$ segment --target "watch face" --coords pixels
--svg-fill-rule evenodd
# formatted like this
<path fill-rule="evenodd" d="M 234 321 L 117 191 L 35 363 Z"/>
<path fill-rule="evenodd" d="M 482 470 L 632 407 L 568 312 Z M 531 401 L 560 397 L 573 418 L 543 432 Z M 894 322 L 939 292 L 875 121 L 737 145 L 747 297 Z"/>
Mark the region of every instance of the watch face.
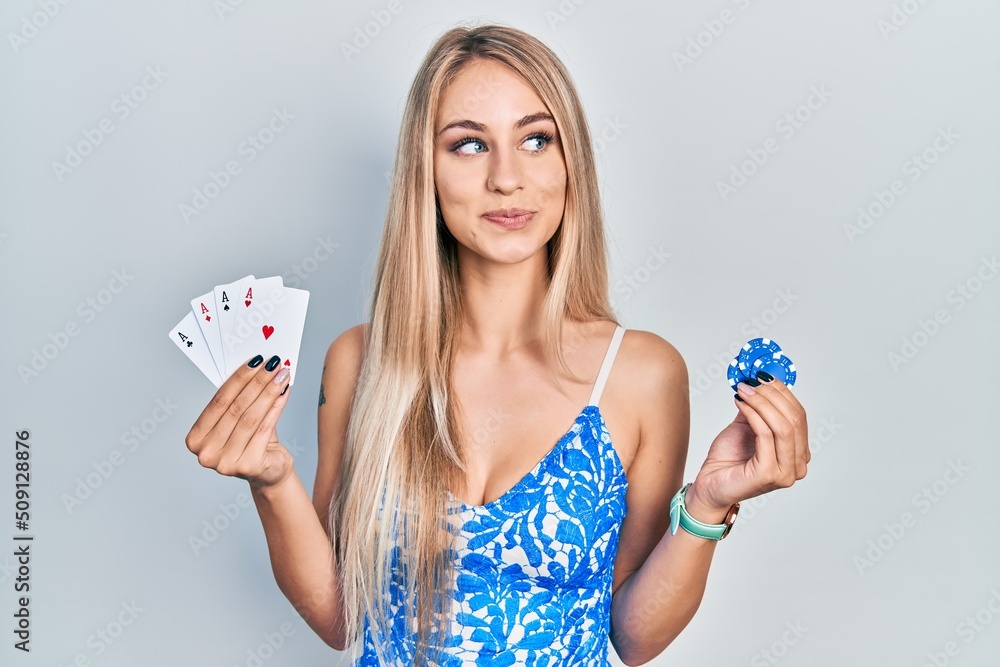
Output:
<path fill-rule="evenodd" d="M 719 539 L 721 540 L 729 534 L 737 516 L 739 511 L 740 504 L 737 502 L 732 505 L 723 523 L 727 526 Z"/>

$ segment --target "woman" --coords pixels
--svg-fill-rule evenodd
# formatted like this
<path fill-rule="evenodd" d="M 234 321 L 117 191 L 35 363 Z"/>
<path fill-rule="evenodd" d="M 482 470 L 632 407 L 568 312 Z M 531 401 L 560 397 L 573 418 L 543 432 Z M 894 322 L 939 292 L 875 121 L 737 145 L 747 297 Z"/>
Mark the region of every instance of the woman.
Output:
<path fill-rule="evenodd" d="M 608 303 L 605 241 L 591 141 L 582 107 L 567 72 L 554 54 L 535 38 L 506 26 L 449 29 L 432 47 L 412 84 L 403 119 L 387 218 L 376 270 L 371 321 L 340 334 L 327 351 L 320 392 L 318 466 L 312 504 L 274 427 L 288 398 L 286 373 L 258 356 L 224 382 L 186 439 L 202 465 L 248 480 L 263 524 L 277 584 L 318 635 L 339 651 L 357 643 L 362 652 L 356 664 L 606 665 L 608 639 L 626 664 L 642 664 L 660 653 L 684 628 L 699 607 L 719 531 L 707 538 L 670 526 L 670 499 L 683 496 L 688 516 L 708 525 L 730 524 L 738 502 L 803 479 L 809 452 L 805 412 L 780 380 L 738 386 L 736 419 L 719 434 L 693 483 L 682 486 L 689 434 L 688 378 L 678 350 L 655 334 L 619 326 Z"/>

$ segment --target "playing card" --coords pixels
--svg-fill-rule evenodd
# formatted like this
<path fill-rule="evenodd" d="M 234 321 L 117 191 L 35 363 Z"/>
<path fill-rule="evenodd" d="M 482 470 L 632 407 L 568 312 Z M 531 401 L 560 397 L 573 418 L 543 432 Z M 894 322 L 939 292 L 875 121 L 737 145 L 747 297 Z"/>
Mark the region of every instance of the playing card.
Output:
<path fill-rule="evenodd" d="M 280 276 L 272 276 L 265 278 L 255 278 L 249 275 L 241 281 L 234 308 L 236 308 L 236 318 L 233 322 L 233 326 L 229 328 L 229 333 L 223 335 L 222 355 L 225 360 L 225 371 L 222 377 L 229 377 L 247 359 L 233 356 L 233 345 L 226 342 L 233 339 L 232 332 L 238 322 L 245 321 L 248 314 L 262 299 L 266 299 L 271 290 L 284 286 Z"/>
<path fill-rule="evenodd" d="M 224 367 L 222 352 L 222 340 L 215 309 L 214 290 L 191 300 L 191 307 L 206 342 L 215 364 L 221 375 Z"/>
<path fill-rule="evenodd" d="M 215 364 L 200 327 L 198 325 L 193 312 L 188 312 L 185 316 L 169 333 L 169 337 L 181 350 L 213 383 L 217 388 L 222 385 L 223 379 Z"/>
<path fill-rule="evenodd" d="M 282 360 L 282 365 L 290 368 L 291 375 L 289 383 L 294 383 L 309 294 L 306 290 L 282 287 L 273 282 L 267 283 L 268 279 L 259 279 L 254 286 L 255 293 L 252 305 L 239 315 L 232 331 L 224 341 L 228 357 L 237 360 L 230 373 L 252 356 L 260 353 L 266 360 L 277 354 Z"/>
<path fill-rule="evenodd" d="M 254 279 L 254 275 L 249 275 L 239 280 L 231 283 L 216 286 L 214 290 L 215 304 L 220 336 L 220 345 L 222 356 L 222 363 L 218 364 L 221 374 L 227 368 L 230 362 L 225 358 L 225 346 L 221 344 L 223 339 L 231 332 L 239 311 L 247 306 L 242 305 L 241 295 L 245 293 L 243 286 L 249 287 Z"/>

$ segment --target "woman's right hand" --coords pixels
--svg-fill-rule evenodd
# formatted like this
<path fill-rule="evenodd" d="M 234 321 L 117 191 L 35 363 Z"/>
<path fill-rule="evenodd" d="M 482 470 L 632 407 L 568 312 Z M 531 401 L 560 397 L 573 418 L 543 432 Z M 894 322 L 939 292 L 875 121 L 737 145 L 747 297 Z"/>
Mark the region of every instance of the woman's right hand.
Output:
<path fill-rule="evenodd" d="M 285 480 L 294 471 L 292 455 L 279 443 L 275 426 L 288 397 L 289 372 L 278 356 L 271 357 L 266 364 L 261 356 L 257 355 L 233 373 L 221 386 L 191 428 L 185 440 L 188 449 L 197 456 L 200 464 L 223 475 L 239 477 L 255 485 L 270 486 Z"/>

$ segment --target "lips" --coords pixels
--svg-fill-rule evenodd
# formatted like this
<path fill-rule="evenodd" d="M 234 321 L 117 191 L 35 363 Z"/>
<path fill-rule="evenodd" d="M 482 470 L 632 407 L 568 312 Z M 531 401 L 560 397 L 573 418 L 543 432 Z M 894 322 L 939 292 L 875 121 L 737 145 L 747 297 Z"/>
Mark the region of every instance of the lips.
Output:
<path fill-rule="evenodd" d="M 508 229 L 518 229 L 524 226 L 532 219 L 534 212 L 522 209 L 514 208 L 508 209 L 499 209 L 485 213 L 481 216 L 485 219 Z"/>

